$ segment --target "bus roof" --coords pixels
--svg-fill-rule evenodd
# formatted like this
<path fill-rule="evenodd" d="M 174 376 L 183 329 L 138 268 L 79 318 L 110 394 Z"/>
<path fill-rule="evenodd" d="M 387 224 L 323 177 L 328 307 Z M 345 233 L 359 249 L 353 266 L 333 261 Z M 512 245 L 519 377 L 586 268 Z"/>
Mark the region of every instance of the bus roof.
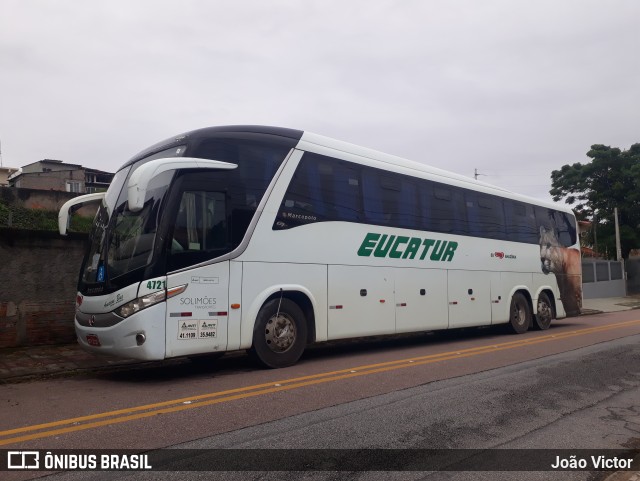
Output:
<path fill-rule="evenodd" d="M 254 125 L 232 125 L 228 126 L 218 126 L 199 129 L 181 134 L 157 143 L 133 156 L 123 167 L 127 166 L 147 156 L 172 147 L 182 145 L 186 140 L 190 143 L 201 139 L 230 134 L 260 134 L 276 136 L 290 140 L 291 147 L 326 155 L 330 151 L 340 158 L 346 159 L 354 155 L 361 164 L 363 159 L 369 159 L 375 164 L 383 163 L 408 172 L 406 173 L 436 180 L 441 180 L 461 187 L 510 198 L 521 201 L 568 212 L 572 212 L 569 207 L 515 193 L 506 189 L 446 170 L 434 167 L 422 162 L 418 162 L 310 132 L 288 128 Z"/>
<path fill-rule="evenodd" d="M 303 134 L 303 131 L 293 129 L 277 127 L 252 125 L 231 125 L 229 126 L 218 126 L 199 129 L 183 133 L 157 143 L 133 156 L 123 167 L 123 168 L 143 158 L 166 149 L 176 146 L 182 145 L 185 141 L 192 142 L 207 138 L 228 134 L 261 134 L 272 135 L 286 138 L 291 140 L 291 146 L 295 147 Z"/>

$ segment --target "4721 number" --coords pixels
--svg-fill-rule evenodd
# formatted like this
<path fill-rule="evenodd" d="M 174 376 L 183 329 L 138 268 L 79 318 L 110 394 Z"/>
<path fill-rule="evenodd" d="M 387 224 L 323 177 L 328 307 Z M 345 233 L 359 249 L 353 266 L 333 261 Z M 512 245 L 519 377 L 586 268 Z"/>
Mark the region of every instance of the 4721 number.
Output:
<path fill-rule="evenodd" d="M 153 290 L 154 289 L 165 289 L 166 287 L 166 283 L 165 281 L 155 280 L 150 280 L 152 281 L 148 281 L 146 285 L 147 289 Z"/>

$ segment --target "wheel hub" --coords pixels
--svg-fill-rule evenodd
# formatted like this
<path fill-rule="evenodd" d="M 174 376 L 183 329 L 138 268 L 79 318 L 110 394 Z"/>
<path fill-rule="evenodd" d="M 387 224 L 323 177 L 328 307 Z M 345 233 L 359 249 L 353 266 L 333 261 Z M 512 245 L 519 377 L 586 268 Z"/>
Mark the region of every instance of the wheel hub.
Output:
<path fill-rule="evenodd" d="M 525 323 L 526 319 L 526 315 L 525 311 L 524 306 L 520 305 L 521 304 L 516 304 L 514 307 L 513 316 L 518 325 L 522 325 Z"/>
<path fill-rule="evenodd" d="M 285 352 L 294 344 L 296 337 L 296 329 L 295 324 L 291 318 L 285 313 L 281 313 L 276 317 L 275 315 L 268 320 L 265 330 L 265 338 L 267 346 L 275 352 Z"/>

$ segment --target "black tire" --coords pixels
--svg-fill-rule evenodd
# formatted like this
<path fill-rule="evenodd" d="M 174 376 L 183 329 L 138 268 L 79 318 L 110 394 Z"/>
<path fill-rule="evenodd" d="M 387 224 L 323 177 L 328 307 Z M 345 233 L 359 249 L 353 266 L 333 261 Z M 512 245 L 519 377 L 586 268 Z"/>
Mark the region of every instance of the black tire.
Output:
<path fill-rule="evenodd" d="M 532 312 L 526 297 L 518 292 L 513 295 L 511 300 L 508 330 L 513 333 L 518 334 L 522 334 L 528 330 L 532 321 Z"/>
<path fill-rule="evenodd" d="M 545 330 L 549 328 L 552 321 L 555 317 L 555 313 L 551 301 L 546 293 L 541 293 L 538 298 L 537 309 L 537 313 L 534 317 L 535 322 L 533 323 L 533 327 L 538 330 Z"/>
<path fill-rule="evenodd" d="M 300 307 L 294 302 L 285 298 L 278 298 L 267 302 L 259 311 L 254 329 L 253 342 L 250 354 L 263 365 L 270 368 L 280 368 L 290 366 L 296 363 L 301 356 L 306 346 L 307 336 L 307 326 L 304 314 Z"/>

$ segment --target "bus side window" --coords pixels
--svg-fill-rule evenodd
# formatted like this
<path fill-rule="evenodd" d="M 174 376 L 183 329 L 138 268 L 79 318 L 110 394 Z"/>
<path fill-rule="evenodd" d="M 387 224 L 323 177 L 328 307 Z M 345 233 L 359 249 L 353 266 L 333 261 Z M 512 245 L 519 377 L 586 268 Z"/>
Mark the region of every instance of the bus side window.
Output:
<path fill-rule="evenodd" d="M 286 191 L 274 224 L 274 229 L 287 229 L 312 222 L 325 220 L 327 215 L 325 203 L 323 201 L 323 188 L 321 178 L 321 170 L 327 167 L 321 167 L 306 153 L 297 168 Z"/>
<path fill-rule="evenodd" d="M 435 232 L 449 233 L 459 235 L 468 235 L 468 229 L 467 218 L 462 189 L 455 187 L 450 187 L 443 184 L 434 184 L 433 193 L 430 204 L 431 206 L 431 223 L 432 227 Z"/>
<path fill-rule="evenodd" d="M 219 254 L 218 250 L 227 248 L 226 210 L 226 201 L 224 193 L 203 191 L 184 191 L 182 195 L 174 226 L 170 250 L 173 268 L 183 267 L 206 260 Z"/>
<path fill-rule="evenodd" d="M 367 167 L 363 168 L 362 182 L 363 204 L 366 221 L 371 224 L 386 225 L 381 191 L 378 178 L 375 170 Z"/>
<path fill-rule="evenodd" d="M 193 192 L 184 192 L 182 196 L 174 228 L 172 247 L 172 251 L 184 251 L 189 250 L 193 245 L 195 235 L 195 221 L 196 217 L 195 208 L 195 196 Z"/>
<path fill-rule="evenodd" d="M 415 182 L 406 178 L 403 178 L 401 184 L 401 188 L 398 206 L 399 210 L 398 223 L 400 227 L 419 230 L 421 227 L 421 214 L 419 206 L 417 186 Z"/>
<path fill-rule="evenodd" d="M 360 188 L 360 174 L 355 167 L 349 167 L 341 163 L 337 163 L 333 166 L 333 175 L 324 177 L 323 183 L 326 187 L 323 191 L 326 197 L 323 199 L 332 211 L 331 220 L 356 222 L 360 220 L 361 203 Z"/>
<path fill-rule="evenodd" d="M 539 235 L 539 231 L 536 227 L 534 210 L 532 206 L 514 200 L 506 199 L 504 201 L 506 219 L 505 220 L 507 240 L 515 242 L 530 243 L 534 244 L 538 243 Z"/>
<path fill-rule="evenodd" d="M 360 221 L 360 174 L 358 168 L 345 165 L 336 159 L 309 153 L 305 153 L 293 176 L 285 194 L 273 227 L 275 230 L 291 228 L 315 222 L 332 221 Z"/>
<path fill-rule="evenodd" d="M 566 247 L 574 245 L 577 239 L 576 227 L 572 220 L 565 212 L 555 211 L 553 213 L 555 224 L 558 234 L 558 239 L 561 244 Z"/>
<path fill-rule="evenodd" d="M 464 194 L 469 226 L 469 233 L 474 236 L 498 239 L 506 239 L 504 212 L 503 209 L 502 201 L 494 196 L 468 190 L 465 190 Z"/>

